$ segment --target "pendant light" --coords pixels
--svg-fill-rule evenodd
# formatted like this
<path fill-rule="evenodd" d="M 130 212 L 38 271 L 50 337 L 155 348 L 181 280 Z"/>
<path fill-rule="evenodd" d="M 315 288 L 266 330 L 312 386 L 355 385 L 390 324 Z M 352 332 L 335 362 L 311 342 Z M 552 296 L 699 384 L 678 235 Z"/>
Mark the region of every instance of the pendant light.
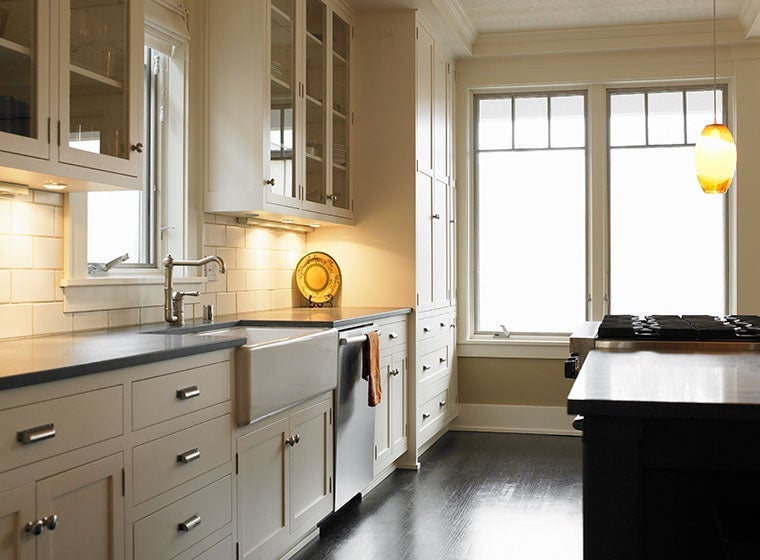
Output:
<path fill-rule="evenodd" d="M 717 44 L 716 21 L 716 0 L 713 0 L 713 78 L 713 96 L 714 114 L 713 124 L 709 124 L 705 127 L 696 143 L 696 168 L 698 180 L 704 192 L 710 194 L 721 194 L 727 191 L 733 178 L 736 165 L 736 148 L 731 132 L 725 125 L 717 123 Z"/>

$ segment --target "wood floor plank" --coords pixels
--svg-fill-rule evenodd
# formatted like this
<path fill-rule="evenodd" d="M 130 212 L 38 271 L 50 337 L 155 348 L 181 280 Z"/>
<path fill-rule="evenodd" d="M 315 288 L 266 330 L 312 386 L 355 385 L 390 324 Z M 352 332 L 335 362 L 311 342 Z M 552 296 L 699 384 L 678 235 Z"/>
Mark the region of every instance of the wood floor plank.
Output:
<path fill-rule="evenodd" d="M 536 435 L 450 432 L 422 456 L 420 472 L 397 470 L 359 503 L 349 505 L 323 524 L 320 537 L 294 556 L 294 560 L 513 560 L 582 560 L 582 443 L 580 438 Z"/>

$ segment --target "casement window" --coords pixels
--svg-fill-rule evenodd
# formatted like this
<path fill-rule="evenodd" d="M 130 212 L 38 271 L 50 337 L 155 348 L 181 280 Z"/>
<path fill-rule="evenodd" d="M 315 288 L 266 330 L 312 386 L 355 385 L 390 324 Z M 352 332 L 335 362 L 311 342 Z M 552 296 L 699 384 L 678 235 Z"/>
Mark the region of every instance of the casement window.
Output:
<path fill-rule="evenodd" d="M 697 182 L 694 169 L 694 144 L 703 126 L 713 120 L 713 91 L 711 85 L 622 89 L 608 88 L 592 107 L 588 91 L 487 94 L 474 96 L 473 177 L 470 260 L 472 338 L 538 339 L 565 336 L 585 320 L 600 319 L 603 314 L 719 314 L 728 312 L 728 196 L 703 194 Z M 590 181 L 590 161 L 604 162 L 605 180 Z M 723 122 L 726 112 L 725 88 L 718 90 L 718 121 Z M 589 135 L 590 121 L 604 124 L 605 134 Z"/>

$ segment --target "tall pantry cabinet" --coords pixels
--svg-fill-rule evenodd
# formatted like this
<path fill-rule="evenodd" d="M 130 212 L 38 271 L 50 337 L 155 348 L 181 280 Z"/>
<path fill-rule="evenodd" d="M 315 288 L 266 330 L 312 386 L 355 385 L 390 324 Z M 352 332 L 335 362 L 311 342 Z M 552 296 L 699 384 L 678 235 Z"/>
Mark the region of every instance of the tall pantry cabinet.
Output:
<path fill-rule="evenodd" d="M 415 308 L 414 318 L 409 323 L 409 410 L 409 451 L 399 465 L 416 466 L 418 456 L 441 434 L 456 415 L 457 391 L 455 339 L 456 306 L 455 249 L 455 188 L 453 114 L 454 64 L 427 25 L 415 11 L 399 11 L 387 13 L 359 14 L 355 24 L 354 116 L 355 227 L 348 230 L 326 227 L 307 236 L 309 250 L 324 250 L 340 263 L 343 281 L 340 303 L 344 306 L 406 306 Z"/>

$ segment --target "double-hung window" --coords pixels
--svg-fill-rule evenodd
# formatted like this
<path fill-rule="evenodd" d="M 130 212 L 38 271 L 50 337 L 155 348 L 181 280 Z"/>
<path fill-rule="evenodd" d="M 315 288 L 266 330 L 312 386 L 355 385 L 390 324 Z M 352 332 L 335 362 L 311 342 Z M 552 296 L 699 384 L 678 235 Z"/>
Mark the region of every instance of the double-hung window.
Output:
<path fill-rule="evenodd" d="M 589 95 L 590 90 L 564 92 L 474 95 L 473 176 L 470 258 L 471 337 L 526 339 L 568 334 L 586 319 L 600 319 L 603 314 L 720 314 L 728 312 L 728 197 L 704 194 L 697 183 L 694 165 L 694 144 L 704 125 L 713 120 L 713 90 L 711 85 L 674 87 L 608 88 L 605 95 Z M 723 122 L 726 112 L 726 89 L 717 89 L 718 121 Z M 591 177 L 590 161 L 603 162 L 594 169 L 605 169 Z M 595 135 L 589 134 L 590 122 L 596 122 Z"/>

